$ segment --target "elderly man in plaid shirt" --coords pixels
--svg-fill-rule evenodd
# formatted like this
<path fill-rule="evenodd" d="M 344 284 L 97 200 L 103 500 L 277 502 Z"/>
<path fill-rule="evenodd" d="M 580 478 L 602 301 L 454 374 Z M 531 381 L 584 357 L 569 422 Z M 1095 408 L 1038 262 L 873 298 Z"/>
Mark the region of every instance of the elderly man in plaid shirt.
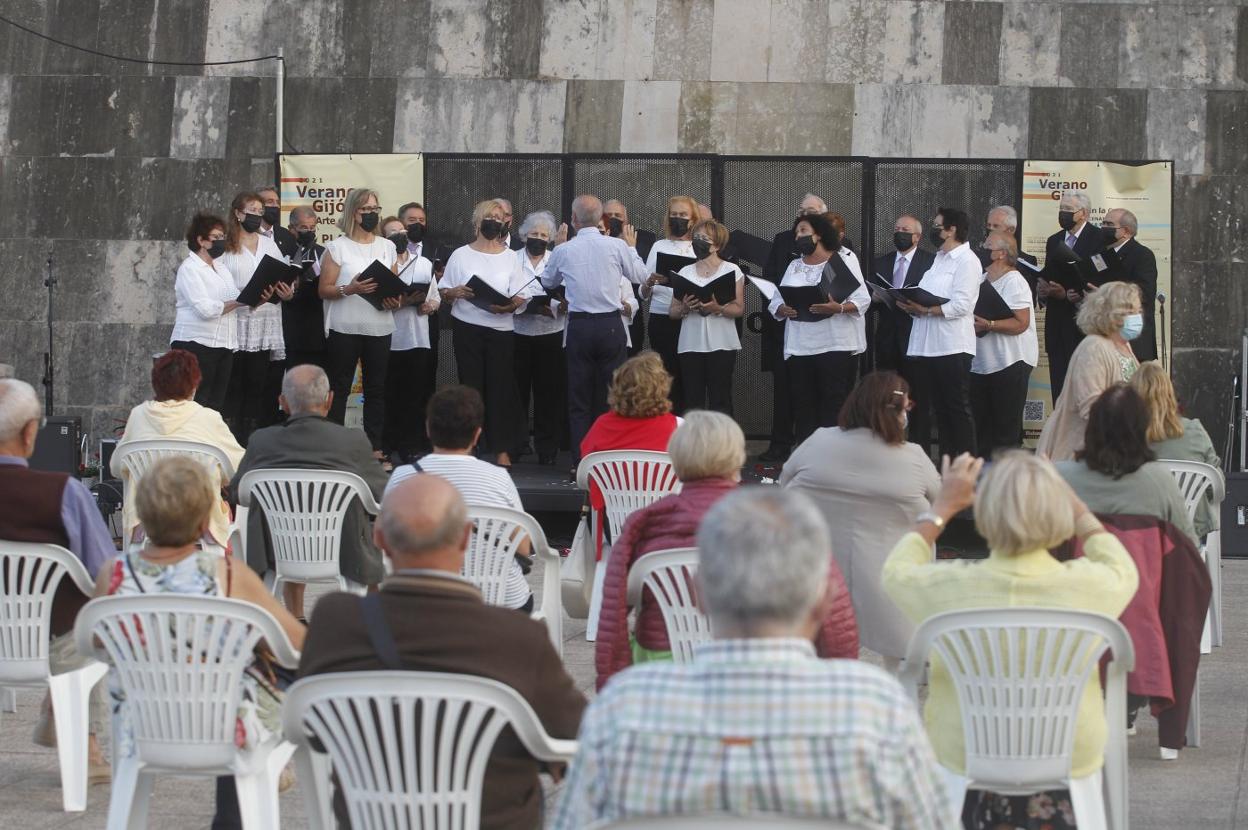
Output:
<path fill-rule="evenodd" d="M 700 600 L 711 619 L 716 640 L 699 648 L 692 663 L 638 665 L 614 677 L 587 711 L 580 730 L 580 750 L 571 767 L 554 820 L 555 830 L 579 830 L 600 821 L 678 814 L 780 815 L 843 821 L 871 827 L 929 830 L 956 826 L 937 765 L 915 707 L 894 678 L 878 668 L 852 660 L 819 660 L 810 641 L 827 612 L 826 577 L 832 552 L 828 530 L 818 510 L 801 494 L 749 487 L 721 500 L 704 518 L 698 535 Z"/>

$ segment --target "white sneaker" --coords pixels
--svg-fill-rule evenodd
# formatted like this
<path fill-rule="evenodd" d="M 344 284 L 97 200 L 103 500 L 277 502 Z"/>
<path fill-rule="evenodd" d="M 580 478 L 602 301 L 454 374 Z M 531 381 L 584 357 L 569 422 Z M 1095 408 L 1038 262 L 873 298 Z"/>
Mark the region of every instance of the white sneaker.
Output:
<path fill-rule="evenodd" d="M 1179 755 L 1179 750 L 1165 747 L 1160 747 L 1159 751 L 1161 760 L 1167 761 L 1176 760 Z"/>

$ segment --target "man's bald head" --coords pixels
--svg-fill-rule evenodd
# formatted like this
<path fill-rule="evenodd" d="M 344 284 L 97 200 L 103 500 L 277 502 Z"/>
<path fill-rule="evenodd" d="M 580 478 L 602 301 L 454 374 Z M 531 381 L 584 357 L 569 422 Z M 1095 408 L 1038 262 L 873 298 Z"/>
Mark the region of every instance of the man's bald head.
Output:
<path fill-rule="evenodd" d="M 577 228 L 596 227 L 601 222 L 603 214 L 603 205 L 599 198 L 591 194 L 582 194 L 574 199 L 572 206 L 573 225 Z"/>
<path fill-rule="evenodd" d="M 324 416 L 328 414 L 332 401 L 332 393 L 327 376 L 323 369 L 313 364 L 302 364 L 289 369 L 283 379 L 281 396 L 279 401 L 289 416 L 313 414 Z"/>
<path fill-rule="evenodd" d="M 374 542 L 392 558 L 395 569 L 416 568 L 435 569 L 458 573 L 462 567 L 464 554 L 471 530 L 464 501 L 458 490 L 446 480 L 434 474 L 422 473 L 403 480 L 385 494 L 374 530 Z"/>

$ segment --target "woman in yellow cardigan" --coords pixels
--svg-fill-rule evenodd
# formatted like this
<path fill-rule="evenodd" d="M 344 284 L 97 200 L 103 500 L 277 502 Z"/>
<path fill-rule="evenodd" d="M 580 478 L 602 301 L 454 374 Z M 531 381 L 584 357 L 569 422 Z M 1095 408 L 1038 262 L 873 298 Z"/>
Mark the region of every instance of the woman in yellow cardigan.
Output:
<path fill-rule="evenodd" d="M 1117 618 L 1133 597 L 1139 582 L 1134 562 L 1120 542 L 1106 530 L 1057 473 L 1051 463 L 1019 450 L 1001 455 L 975 487 L 984 461 L 964 454 L 952 462 L 944 458 L 941 489 L 930 512 L 919 515 L 913 530 L 900 539 L 883 567 L 882 581 L 885 591 L 916 625 L 935 615 L 956 610 L 1015 606 L 1048 607 L 1089 611 Z M 927 732 L 941 765 L 958 774 L 964 772 L 964 741 L 956 693 L 946 669 L 933 658 L 925 717 Z M 1080 778 L 1101 768 L 1107 732 L 1100 682 L 1095 676 L 1085 688 L 1077 723 L 1071 775 Z M 932 561 L 932 546 L 950 519 L 973 503 L 977 530 L 987 540 L 991 553 L 986 561 Z M 1048 550 L 1077 535 L 1083 541 L 1084 558 L 1059 563 Z"/>

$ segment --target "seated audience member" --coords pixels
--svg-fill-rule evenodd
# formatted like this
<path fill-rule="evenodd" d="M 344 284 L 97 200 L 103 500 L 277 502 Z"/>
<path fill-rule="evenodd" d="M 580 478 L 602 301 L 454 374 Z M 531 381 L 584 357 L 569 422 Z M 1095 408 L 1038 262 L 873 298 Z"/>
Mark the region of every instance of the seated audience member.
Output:
<path fill-rule="evenodd" d="M 487 677 L 509 685 L 528 701 L 548 734 L 559 739 L 574 737 L 586 703 L 554 649 L 543 624 L 520 617 L 507 609 L 485 605 L 477 588 L 459 576 L 471 528 L 462 495 L 439 475 L 416 475 L 398 483 L 386 494 L 374 533 L 376 543 L 390 559 L 394 569 L 377 594 L 363 599 L 346 593 L 330 594 L 321 600 L 302 653 L 299 677 L 328 673 L 375 670 L 435 671 Z M 486 767 L 481 817 L 482 830 L 540 827 L 543 793 L 538 777 L 539 763 L 528 754 L 510 727 L 500 734 Z M 388 664 L 374 645 L 378 638 L 392 643 L 399 665 Z M 336 798 L 339 821 L 346 821 L 345 804 Z M 372 603 L 375 615 L 366 613 L 364 603 Z"/>
<path fill-rule="evenodd" d="M 699 523 L 714 504 L 738 488 L 746 455 L 744 432 L 730 416 L 720 413 L 694 410 L 687 413 L 684 422 L 674 433 L 667 448 L 675 471 L 682 483 L 682 489 L 632 514 L 613 547 L 603 588 L 603 599 L 596 644 L 597 687 L 601 689 L 612 676 L 632 664 L 671 659 L 669 638 L 662 614 L 649 591 L 643 591 L 634 634 L 628 632 L 627 584 L 631 569 L 646 553 L 668 549 L 693 547 Z M 858 631 L 842 574 L 834 561 L 828 572 L 828 593 L 833 599 L 828 616 L 822 622 L 815 638 L 818 657 L 858 658 Z"/>
<path fill-rule="evenodd" d="M 912 702 L 895 680 L 879 668 L 854 660 L 819 660 L 811 642 L 836 601 L 827 574 L 834 565 L 827 526 L 807 497 L 770 488 L 746 488 L 725 496 L 708 511 L 697 533 L 699 601 L 709 615 L 715 640 L 699 646 L 691 663 L 638 665 L 614 677 L 587 710 L 579 737 L 580 745 L 553 820 L 556 830 L 578 830 L 598 823 L 662 815 L 713 813 L 789 816 L 913 830 L 949 827 L 945 788 Z"/>
<path fill-rule="evenodd" d="M 198 360 L 190 351 L 171 349 L 154 361 L 151 372 L 153 400 L 143 402 L 131 409 L 118 449 L 136 441 L 159 439 L 176 439 L 197 441 L 217 447 L 225 453 L 234 468 L 238 467 L 244 455 L 243 450 L 217 410 L 203 406 L 194 400 L 201 378 Z M 123 480 L 125 487 L 123 506 L 123 538 L 130 539 L 139 525 L 134 506 L 135 483 L 118 463 L 118 454 L 113 455 L 114 475 Z M 228 504 L 220 498 L 212 513 L 208 536 L 220 546 L 227 545 L 231 517 Z M 221 475 L 218 488 L 226 486 L 229 482 Z"/>
<path fill-rule="evenodd" d="M 981 608 L 1024 606 L 1084 610 L 1117 618 L 1135 594 L 1139 579 L 1133 560 L 1117 538 L 1110 534 L 1064 482 L 1049 462 L 1022 451 L 1003 452 L 975 486 L 984 461 L 963 454 L 951 463 L 945 458 L 941 487 L 932 507 L 896 545 L 883 568 L 883 588 L 915 625 L 944 612 Z M 932 657 L 925 715 L 926 728 L 941 765 L 960 775 L 965 769 L 963 728 L 951 676 L 938 658 Z M 1084 690 L 1077 721 L 1071 775 L 1086 776 L 1101 768 L 1107 732 L 1100 681 L 1093 675 Z M 931 561 L 931 548 L 950 519 L 973 504 L 977 529 L 991 550 L 987 560 Z M 1045 799 L 1058 800 L 1052 793 L 1007 800 L 990 793 L 974 793 L 966 802 L 963 818 L 966 827 L 997 827 L 1006 804 L 1013 816 L 1025 816 Z M 1083 541 L 1084 557 L 1060 563 L 1048 551 L 1076 535 Z M 1053 830 L 1067 827 L 1056 815 Z"/>
<path fill-rule="evenodd" d="M 30 470 L 28 460 L 33 454 L 43 415 L 40 401 L 32 386 L 16 378 L 0 379 L 0 505 L 0 541 L 53 544 L 67 549 L 81 560 L 93 579 L 117 550 L 89 489 L 80 481 L 64 473 Z M 77 613 L 88 600 L 69 579 L 63 579 L 53 598 L 51 615 L 50 670 L 53 676 L 84 667 L 90 660 L 79 655 L 74 644 L 72 630 Z M 91 693 L 89 715 L 89 782 L 102 783 L 111 780 L 109 768 L 95 737 L 107 728 L 107 709 L 100 685 Z M 39 746 L 56 747 L 56 740 L 50 697 L 45 696 L 33 740 Z"/>
<path fill-rule="evenodd" d="M 1156 456 L 1149 446 L 1147 435 L 1151 413 L 1137 391 L 1123 382 L 1109 387 L 1092 406 L 1089 416 L 1085 443 L 1074 460 L 1059 462 L 1055 465 L 1060 474 L 1091 511 L 1098 514 L 1148 516 L 1170 523 L 1198 544 L 1195 530 L 1187 512 L 1183 497 L 1167 467 L 1155 461 Z"/>
<path fill-rule="evenodd" d="M 1131 385 L 1142 396 L 1150 411 L 1150 421 L 1147 434 L 1150 449 L 1158 460 L 1173 460 L 1201 462 L 1220 469 L 1221 461 L 1207 432 L 1199 420 L 1182 417 L 1169 374 L 1156 360 L 1143 363 L 1131 380 Z M 1206 501 L 1197 506 L 1194 522 L 1194 531 L 1201 538 L 1219 527 L 1218 506 L 1213 503 L 1211 491 Z"/>
<path fill-rule="evenodd" d="M 95 597 L 167 593 L 232 598 L 257 606 L 274 617 L 297 650 L 302 647 L 306 628 L 272 596 L 259 577 L 247 568 L 233 567 L 233 557 L 202 549 L 200 543 L 219 498 L 219 489 L 202 464 L 188 457 L 171 457 L 158 460 L 139 482 L 134 496 L 136 512 L 145 530 L 145 541 L 101 567 L 96 583 Z M 260 671 L 245 671 L 242 676 L 243 691 L 236 718 L 236 736 L 244 750 L 280 739 L 282 691 Z M 125 758 L 134 752 L 133 727 L 115 671 L 109 675 L 109 692 L 116 717 L 113 737 L 118 755 Z M 217 778 L 215 827 L 241 827 L 236 789 L 231 775 Z M 284 776 L 286 789 L 294 779 Z"/>
<path fill-rule="evenodd" d="M 244 475 L 253 470 L 292 468 L 296 469 L 340 471 L 354 473 L 363 479 L 376 499 L 380 499 L 387 478 L 373 454 L 371 444 L 363 432 L 334 423 L 328 417 L 334 397 L 325 370 L 313 365 L 300 365 L 286 371 L 279 403 L 289 417 L 284 423 L 258 430 L 252 434 L 244 457 L 230 486 L 231 499 L 237 501 L 239 483 Z M 370 586 L 378 584 L 384 574 L 381 555 L 372 542 L 369 516 L 357 499 L 344 517 L 339 554 L 341 575 L 357 583 Z M 247 560 L 250 567 L 262 574 L 273 567 L 273 556 L 262 510 L 254 506 L 248 513 Z M 297 617 L 303 617 L 304 584 L 287 582 L 284 586 L 285 604 Z"/>
<path fill-rule="evenodd" d="M 852 392 L 840 412 L 838 427 L 819 428 L 787 459 L 779 480 L 782 486 L 808 495 L 823 514 L 832 536 L 834 553 L 851 595 L 863 646 L 885 657 L 885 667 L 893 671 L 905 653 L 914 628 L 884 592 L 880 583 L 881 570 L 894 543 L 930 505 L 939 488 L 939 476 L 929 456 L 919 445 L 905 441 L 910 403 L 908 383 L 894 372 L 876 372 L 865 376 Z"/>
<path fill-rule="evenodd" d="M 435 392 L 428 405 L 426 429 L 434 451 L 413 463 L 397 467 L 385 491 L 394 490 L 402 480 L 420 473 L 433 473 L 449 481 L 460 493 L 467 505 L 501 507 L 520 511 L 524 509 L 514 482 L 505 468 L 477 458 L 473 454 L 482 434 L 484 423 L 484 402 L 476 389 L 466 386 L 450 386 Z M 511 563 L 503 605 L 527 613 L 532 611 L 534 599 L 525 577 L 527 567 L 517 560 Z M 532 557 L 530 541 L 526 538 L 519 544 L 517 552 L 525 557 Z"/>

